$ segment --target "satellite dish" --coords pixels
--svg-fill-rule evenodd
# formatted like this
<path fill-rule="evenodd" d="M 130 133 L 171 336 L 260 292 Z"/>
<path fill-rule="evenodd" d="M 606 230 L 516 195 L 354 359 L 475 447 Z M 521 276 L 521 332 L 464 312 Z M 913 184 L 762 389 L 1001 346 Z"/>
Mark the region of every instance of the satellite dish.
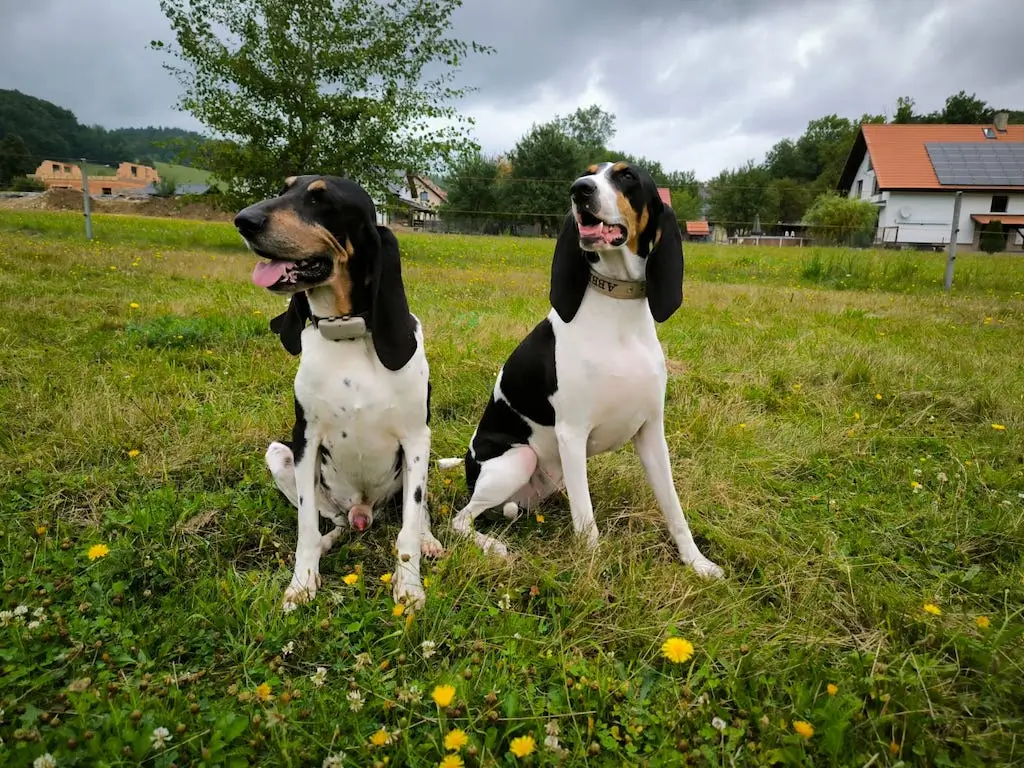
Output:
<path fill-rule="evenodd" d="M 898 217 L 902 220 L 907 220 L 910 218 L 912 211 L 909 206 L 902 206 L 898 211 Z"/>

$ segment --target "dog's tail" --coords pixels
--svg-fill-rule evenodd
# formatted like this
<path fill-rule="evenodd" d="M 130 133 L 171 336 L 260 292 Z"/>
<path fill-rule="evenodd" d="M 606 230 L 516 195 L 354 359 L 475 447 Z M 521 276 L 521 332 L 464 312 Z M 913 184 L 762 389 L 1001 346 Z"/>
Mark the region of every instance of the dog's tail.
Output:
<path fill-rule="evenodd" d="M 465 459 L 459 458 L 452 457 L 450 458 L 444 458 L 438 459 L 436 463 L 438 468 L 442 470 L 450 469 L 462 465 Z"/>

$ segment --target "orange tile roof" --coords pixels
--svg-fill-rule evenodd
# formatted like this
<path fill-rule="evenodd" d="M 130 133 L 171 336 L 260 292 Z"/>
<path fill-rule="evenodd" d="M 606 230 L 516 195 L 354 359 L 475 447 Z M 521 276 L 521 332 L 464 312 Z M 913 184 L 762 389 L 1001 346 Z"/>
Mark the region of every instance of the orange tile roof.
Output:
<path fill-rule="evenodd" d="M 971 217 L 975 222 L 982 224 L 987 224 L 993 220 L 999 221 L 1004 225 L 1020 226 L 1024 225 L 1024 215 L 1018 214 L 992 213 L 987 214 L 972 214 Z"/>
<path fill-rule="evenodd" d="M 937 178 L 925 147 L 926 142 L 969 142 L 973 143 L 1024 142 L 1024 125 L 1008 125 L 1006 134 L 997 132 L 997 140 L 986 139 L 983 132 L 984 125 L 936 124 L 864 124 L 861 128 L 863 139 L 867 147 L 880 189 L 951 189 L 951 185 L 941 185 Z M 1024 178 L 1021 183 L 1007 189 L 1024 188 Z"/>
<path fill-rule="evenodd" d="M 710 233 L 709 223 L 706 221 L 686 221 L 686 233 L 692 235 L 706 235 Z"/>
<path fill-rule="evenodd" d="M 664 204 L 671 206 L 671 193 L 670 188 L 664 187 L 658 187 L 658 193 L 660 198 Z"/>

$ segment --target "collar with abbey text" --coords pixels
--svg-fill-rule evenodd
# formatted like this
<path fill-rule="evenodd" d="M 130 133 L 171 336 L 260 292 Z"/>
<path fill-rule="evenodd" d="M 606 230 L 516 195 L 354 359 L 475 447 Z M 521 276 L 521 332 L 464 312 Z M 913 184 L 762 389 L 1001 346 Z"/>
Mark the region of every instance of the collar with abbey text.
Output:
<path fill-rule="evenodd" d="M 590 285 L 599 291 L 613 298 L 626 300 L 633 299 L 641 299 L 646 297 L 646 281 L 632 281 L 613 279 L 599 274 L 591 268 L 589 279 Z"/>

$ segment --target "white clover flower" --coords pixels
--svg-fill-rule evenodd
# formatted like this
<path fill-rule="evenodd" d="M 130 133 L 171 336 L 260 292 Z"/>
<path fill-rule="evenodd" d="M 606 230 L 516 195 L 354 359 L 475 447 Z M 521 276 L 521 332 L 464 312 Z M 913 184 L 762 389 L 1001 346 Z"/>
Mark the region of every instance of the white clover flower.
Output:
<path fill-rule="evenodd" d="M 357 690 L 353 690 L 348 693 L 346 697 L 349 703 L 349 707 L 352 712 L 358 712 L 363 708 L 364 702 L 364 698 L 361 692 Z"/>
<path fill-rule="evenodd" d="M 711 724 L 714 728 L 720 732 L 723 732 L 727 726 L 726 722 L 721 718 L 716 716 L 712 719 Z"/>
<path fill-rule="evenodd" d="M 27 628 L 30 630 L 35 630 L 40 626 L 40 622 L 37 620 L 33 620 L 28 623 Z"/>
<path fill-rule="evenodd" d="M 28 608 L 25 604 L 21 604 L 16 607 L 13 612 L 13 615 L 17 617 L 23 616 L 28 613 Z"/>
<path fill-rule="evenodd" d="M 35 759 L 32 764 L 34 768 L 57 768 L 57 760 L 49 753 L 47 753 Z"/>
<path fill-rule="evenodd" d="M 324 685 L 327 675 L 327 668 L 320 666 L 318 666 L 315 673 L 309 677 L 314 686 L 318 688 Z"/>
<path fill-rule="evenodd" d="M 0 611 L 0 626 L 8 626 L 13 619 L 13 612 L 9 610 Z"/>
<path fill-rule="evenodd" d="M 163 749 L 172 738 L 170 731 L 165 727 L 161 726 L 154 729 L 150 737 L 150 740 L 154 749 Z"/>
<path fill-rule="evenodd" d="M 33 617 L 40 619 L 44 619 L 44 607 L 37 607 L 33 612 Z"/>
<path fill-rule="evenodd" d="M 937 474 L 936 478 L 937 476 L 938 481 L 944 483 L 948 481 L 948 478 L 945 472 L 941 471 Z"/>
<path fill-rule="evenodd" d="M 337 753 L 331 754 L 324 758 L 322 765 L 322 768 L 342 768 L 346 753 L 342 752 Z"/>
<path fill-rule="evenodd" d="M 355 658 L 355 671 L 359 671 L 373 664 L 372 658 L 368 652 L 362 652 L 364 653 L 357 654 Z"/>
<path fill-rule="evenodd" d="M 282 656 L 286 657 L 290 655 L 294 650 L 294 641 L 289 641 L 286 645 L 282 647 L 281 652 Z"/>
<path fill-rule="evenodd" d="M 421 643 L 421 651 L 424 658 L 425 659 L 429 658 L 436 653 L 436 643 L 430 640 L 426 640 Z"/>
<path fill-rule="evenodd" d="M 502 610 L 506 611 L 510 609 L 511 605 L 511 598 L 510 594 L 506 591 L 498 601 L 498 607 Z"/>

